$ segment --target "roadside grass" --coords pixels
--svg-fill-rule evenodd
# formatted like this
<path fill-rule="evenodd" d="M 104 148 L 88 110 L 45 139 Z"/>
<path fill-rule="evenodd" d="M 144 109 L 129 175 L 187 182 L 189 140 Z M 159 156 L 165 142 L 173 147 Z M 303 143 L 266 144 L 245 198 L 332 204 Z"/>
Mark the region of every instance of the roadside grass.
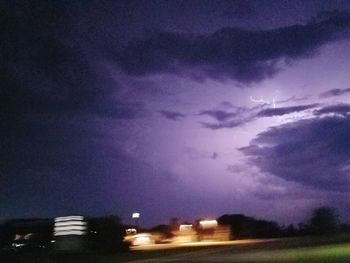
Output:
<path fill-rule="evenodd" d="M 252 263 L 257 262 L 261 263 L 274 262 L 287 262 L 289 263 L 294 262 L 327 263 L 346 263 L 350 262 L 350 243 L 346 244 L 339 244 L 323 246 L 291 248 L 283 249 L 275 249 L 255 251 L 248 252 L 228 255 L 228 254 L 221 258 L 220 262 L 231 262 Z M 209 258 L 207 262 L 219 262 L 214 259 Z"/>

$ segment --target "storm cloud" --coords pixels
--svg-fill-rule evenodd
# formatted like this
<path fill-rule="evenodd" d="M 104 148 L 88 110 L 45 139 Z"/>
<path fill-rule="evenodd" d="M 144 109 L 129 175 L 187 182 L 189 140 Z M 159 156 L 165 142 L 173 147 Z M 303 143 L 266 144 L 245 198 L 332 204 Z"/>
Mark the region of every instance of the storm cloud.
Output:
<path fill-rule="evenodd" d="M 331 191 L 344 192 L 349 192 L 350 136 L 350 121 L 349 117 L 344 118 L 336 117 L 326 117 L 303 120 L 271 128 L 266 131 L 259 134 L 251 141 L 250 146 L 240 149 L 249 159 L 250 163 L 258 167 L 262 172 L 274 175 L 288 181 L 292 181 L 318 189 Z"/>
<path fill-rule="evenodd" d="M 105 62 L 97 52 L 77 35 L 71 22 L 77 11 L 72 4 L 35 1 L 35 3 L 25 2 L 18 6 L 9 2 L 0 5 L 5 9 L 0 18 L 2 24 L 7 26 L 0 27 L 0 34 L 2 41 L 0 52 L 0 80 L 1 84 L 0 109 L 0 135 L 1 139 L 0 156 L 0 171 L 1 199 L 15 205 L 7 211 L 21 211 L 26 215 L 40 214 L 40 209 L 50 203 L 53 207 L 68 206 L 72 212 L 82 203 L 74 195 L 86 196 L 86 200 L 95 195 L 96 200 L 103 197 L 102 187 L 110 175 L 111 167 L 122 167 L 126 161 L 133 162 L 121 147 L 117 148 L 111 141 L 108 129 L 113 121 L 129 121 L 143 115 L 143 102 L 129 101 L 129 97 L 121 95 L 121 86 L 107 69 Z M 27 212 L 27 206 L 36 208 Z M 47 196 L 47 200 L 39 197 L 41 195 Z M 99 185 L 95 183 L 98 176 Z"/>
<path fill-rule="evenodd" d="M 297 112 L 303 111 L 311 108 L 315 108 L 318 104 L 312 104 L 308 105 L 304 105 L 285 107 L 275 108 L 271 108 L 265 109 L 261 111 L 256 115 L 259 117 L 265 117 L 280 116 Z"/>
<path fill-rule="evenodd" d="M 160 114 L 166 118 L 170 120 L 178 120 L 182 119 L 187 116 L 186 115 L 178 112 L 172 111 L 163 110 L 159 111 Z"/>
<path fill-rule="evenodd" d="M 112 214 L 120 216 L 124 223 L 130 223 L 130 214 L 135 211 L 142 213 L 142 225 L 146 227 L 163 222 L 173 215 L 187 221 L 232 210 L 263 217 L 277 216 L 283 222 L 290 221 L 291 207 L 295 196 L 278 201 L 286 209 L 281 213 L 280 207 L 271 208 L 272 201 L 255 196 L 256 192 L 276 198 L 281 191 L 274 187 L 294 188 L 297 183 L 286 183 L 282 178 L 341 195 L 348 190 L 345 174 L 349 173 L 348 138 L 349 109 L 347 104 L 312 106 L 317 96 L 335 84 L 342 88 L 347 87 L 349 46 L 343 40 L 347 37 L 350 19 L 348 13 L 330 12 L 310 20 L 311 15 L 320 11 L 318 0 L 306 5 L 275 1 L 272 8 L 261 1 L 170 1 L 165 4 L 162 0 L 148 1 L 23 1 L 1 2 L 0 31 L 0 181 L 1 218 L 48 217 L 73 214 L 90 216 Z M 266 130 L 269 125 L 295 121 L 300 118 L 314 118 L 271 129 L 259 135 L 244 152 L 254 165 L 245 163 L 242 153 L 233 149 L 247 145 L 258 132 Z M 249 100 L 249 95 L 269 97 L 278 94 L 272 102 Z M 278 180 L 266 172 L 259 179 L 257 167 L 279 176 Z M 334 4 L 335 8 L 346 10 L 349 4 Z M 300 219 L 306 210 L 298 210 L 296 214 Z M 215 132 L 211 129 L 238 128 Z M 336 95 L 344 91 L 335 90 L 328 94 Z M 275 79 L 276 72 L 286 70 Z M 285 169 L 291 158 L 295 162 Z"/>
<path fill-rule="evenodd" d="M 218 123 L 209 123 L 203 122 L 201 123 L 203 127 L 208 128 L 214 130 L 226 128 L 235 128 L 244 125 L 249 122 L 251 122 L 259 118 L 281 116 L 294 113 L 306 111 L 306 110 L 316 108 L 320 104 L 309 104 L 307 105 L 302 105 L 286 107 L 271 108 L 267 108 L 263 105 L 251 108 L 237 108 L 237 110 L 233 112 L 232 111 L 216 110 L 210 110 L 202 111 L 199 115 L 207 115 L 213 117 Z"/>
<path fill-rule="evenodd" d="M 77 114 L 87 114 L 116 119 L 131 119 L 137 117 L 143 110 L 143 104 L 135 102 L 130 103 L 127 98 L 122 98 L 120 91 L 120 86 L 106 67 L 106 61 L 96 49 L 81 38 L 73 25 L 72 21 L 78 10 L 74 4 L 49 3 L 45 1 L 38 1 L 34 3 L 28 3 L 18 10 L 9 4 L 5 6 L 5 10 L 1 23 L 9 26 L 0 28 L 0 35 L 3 41 L 0 51 L 1 62 L 0 67 L 0 79 L 3 88 L 0 100 L 1 105 L 14 114 L 42 113 Z"/>
<path fill-rule="evenodd" d="M 231 120 L 227 122 L 217 123 L 213 123 L 201 122 L 201 124 L 204 128 L 213 129 L 211 130 L 216 130 L 226 128 L 232 128 L 239 127 L 245 124 L 251 120 L 249 119 L 234 119 L 236 120 Z"/>
<path fill-rule="evenodd" d="M 350 93 L 350 88 L 346 88 L 348 89 L 332 89 L 322 93 L 319 96 L 319 98 L 327 98 L 336 96 L 340 96 L 347 93 Z"/>
<path fill-rule="evenodd" d="M 218 2 L 223 4 L 224 10 L 222 14 L 222 15 L 226 17 L 241 18 L 245 18 L 250 17 L 256 13 L 256 11 L 249 1 L 245 0 L 237 0 L 235 1 L 226 1 Z"/>
<path fill-rule="evenodd" d="M 189 35 L 172 32 L 164 32 L 156 34 L 148 38 L 130 41 L 119 55 L 118 61 L 123 70 L 132 75 L 142 75 L 156 73 L 164 73 L 185 74 L 189 71 L 195 78 L 232 79 L 244 83 L 257 82 L 270 77 L 280 70 L 280 61 L 307 58 L 312 57 L 323 44 L 347 37 L 345 31 L 350 27 L 350 15 L 346 13 L 336 13 L 324 20 L 317 20 L 304 25 L 295 25 L 277 29 L 256 31 L 229 27 L 221 29 L 210 35 Z"/>
<path fill-rule="evenodd" d="M 237 110 L 233 112 L 232 111 L 218 110 L 205 110 L 199 113 L 199 115 L 207 115 L 212 117 L 216 120 L 220 122 L 222 122 L 227 121 L 227 120 L 237 116 L 240 112 L 245 111 L 243 108 L 234 108 Z"/>
<path fill-rule="evenodd" d="M 256 107 L 252 108 L 246 108 L 242 107 L 230 106 L 230 110 L 218 110 L 214 109 L 210 110 L 204 110 L 199 113 L 200 116 L 209 116 L 213 118 L 217 123 L 201 122 L 202 127 L 214 130 L 226 128 L 233 128 L 241 126 L 251 121 L 255 118 L 255 114 Z"/>
<path fill-rule="evenodd" d="M 324 107 L 321 109 L 314 111 L 315 116 L 316 115 L 331 114 L 336 114 L 346 116 L 350 114 L 350 104 L 335 104 L 337 105 L 332 105 Z"/>

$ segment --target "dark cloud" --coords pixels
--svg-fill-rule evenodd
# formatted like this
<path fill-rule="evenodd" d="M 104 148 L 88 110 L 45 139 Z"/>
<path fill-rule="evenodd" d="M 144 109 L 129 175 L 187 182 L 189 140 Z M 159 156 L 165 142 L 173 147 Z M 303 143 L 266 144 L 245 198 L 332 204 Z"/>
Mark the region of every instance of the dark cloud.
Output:
<path fill-rule="evenodd" d="M 338 105 L 333 105 L 325 107 L 321 109 L 314 111 L 314 113 L 315 115 L 330 114 L 330 113 L 337 114 L 345 116 L 349 116 L 350 114 L 350 104 L 336 104 Z"/>
<path fill-rule="evenodd" d="M 224 101 L 220 103 L 219 107 L 221 107 L 225 109 L 228 109 L 235 108 L 235 107 L 232 103 L 227 101 Z"/>
<path fill-rule="evenodd" d="M 317 107 L 320 104 L 310 104 L 308 105 L 303 105 L 287 107 L 271 108 L 267 108 L 263 105 L 257 107 L 249 108 L 236 108 L 235 107 L 236 111 L 210 110 L 202 111 L 199 115 L 208 115 L 214 117 L 217 121 L 217 123 L 211 123 L 201 122 L 202 126 L 213 130 L 225 128 L 233 128 L 238 127 L 244 125 L 249 122 L 256 120 L 258 118 L 280 116 L 300 112 Z"/>
<path fill-rule="evenodd" d="M 256 118 L 254 115 L 242 114 L 240 117 L 239 115 L 233 119 L 225 121 L 218 122 L 216 123 L 200 122 L 203 127 L 206 128 L 213 130 L 223 129 L 226 128 L 230 129 L 233 128 L 240 127 L 252 121 Z"/>
<path fill-rule="evenodd" d="M 136 118 L 142 114 L 143 107 L 142 103 L 130 102 L 119 95 L 120 86 L 108 72 L 104 66 L 100 56 L 76 34 L 71 23 L 76 14 L 77 10 L 74 5 L 67 2 L 51 3 L 46 1 L 24 2 L 18 5 L 8 3 L 3 5 L 4 11 L 1 17 L 1 24 L 8 25 L 0 28 L 2 43 L 0 47 L 0 80 L 1 84 L 0 99 L 0 137 L 4 139 L 0 148 L 0 155 L 4 156 L 3 173 L 8 177 L 15 176 L 23 178 L 29 178 L 31 174 L 41 174 L 42 170 L 51 170 L 56 176 L 63 175 L 74 178 L 77 174 L 89 174 L 98 164 L 96 156 L 108 146 L 103 144 L 108 138 L 103 128 L 99 128 L 96 119 L 125 120 Z M 114 156 L 122 159 L 120 154 L 117 150 Z"/>
<path fill-rule="evenodd" d="M 10 203 L 14 206 L 7 210 L 3 207 L 2 214 L 8 216 L 18 214 L 22 216 L 38 216 L 46 214 L 52 216 L 59 214 L 64 210 L 72 212 L 80 210 L 90 211 L 86 206 L 89 202 L 92 206 L 101 201 L 106 193 L 103 189 L 111 178 L 110 172 L 112 165 L 114 170 L 118 167 L 122 167 L 123 163 L 131 161 L 123 151 L 114 147 L 108 139 L 106 132 L 98 121 L 94 121 L 88 118 L 73 118 L 69 116 L 55 115 L 50 116 L 36 115 L 23 117 L 12 122 L 0 123 L 1 136 L 0 161 L 0 198 L 5 203 Z"/>
<path fill-rule="evenodd" d="M 309 22 L 312 23 L 316 23 L 321 22 L 325 20 L 330 19 L 333 17 L 338 16 L 348 15 L 348 13 L 347 11 L 337 10 L 339 9 L 335 9 L 333 10 L 322 10 L 318 12 L 317 13 L 316 15 L 311 18 Z"/>
<path fill-rule="evenodd" d="M 267 117 L 280 116 L 297 112 L 303 111 L 309 109 L 314 108 L 318 106 L 318 104 L 311 104 L 309 105 L 303 105 L 287 107 L 271 108 L 261 110 L 257 115 L 259 117 Z"/>
<path fill-rule="evenodd" d="M 223 6 L 224 10 L 223 12 L 223 16 L 231 18 L 246 18 L 251 16 L 256 13 L 255 9 L 254 8 L 250 2 L 246 0 L 230 0 L 226 1 L 222 1 Z"/>
<path fill-rule="evenodd" d="M 68 4 L 68 2 L 54 3 L 49 3 L 45 1 L 38 1 L 17 6 L 8 4 L 3 12 L 2 23 L 9 26 L 0 28 L 0 33 L 3 43 L 0 49 L 1 64 L 0 69 L 0 76 L 2 85 L 1 104 L 8 110 L 17 113 L 35 113 L 88 114 L 117 119 L 126 119 L 135 118 L 143 109 L 141 103 L 129 103 L 120 99 L 119 92 L 119 85 L 106 69 L 103 60 L 98 52 L 78 35 L 72 24 L 72 19 L 76 15 L 77 9 L 74 4 Z"/>
<path fill-rule="evenodd" d="M 186 115 L 178 112 L 172 111 L 162 110 L 158 112 L 160 113 L 160 114 L 166 118 L 172 120 L 178 120 L 182 119 L 186 117 Z"/>
<path fill-rule="evenodd" d="M 208 116 L 214 118 L 215 121 L 218 121 L 215 123 L 201 122 L 201 126 L 214 130 L 225 128 L 233 128 L 244 125 L 246 123 L 254 119 L 254 115 L 256 110 L 261 108 L 263 106 L 254 107 L 252 108 L 238 107 L 229 102 L 223 102 L 219 104 L 218 109 L 203 110 L 197 115 L 202 116 Z"/>
<path fill-rule="evenodd" d="M 252 164 L 257 166 L 263 172 L 269 173 L 286 180 L 296 182 L 319 189 L 332 191 L 349 192 L 349 172 L 348 168 L 350 160 L 350 121 L 349 117 L 344 118 L 338 117 L 327 117 L 323 118 L 316 118 L 294 122 L 277 127 L 273 127 L 266 131 L 257 135 L 255 139 L 251 141 L 250 146 L 240 149 L 249 159 Z"/>
<path fill-rule="evenodd" d="M 231 118 L 237 116 L 238 113 L 236 112 L 229 112 L 221 110 L 207 110 L 200 112 L 199 116 L 200 115 L 207 115 L 212 117 L 218 121 L 221 122 Z"/>
<path fill-rule="evenodd" d="M 276 104 L 278 104 L 290 102 L 297 102 L 306 100 L 310 98 L 310 95 L 306 95 L 306 96 L 299 97 L 293 96 L 284 100 L 282 100 L 276 101 Z"/>
<path fill-rule="evenodd" d="M 224 28 L 210 35 L 188 35 L 170 32 L 163 32 L 146 39 L 130 41 L 120 54 L 118 59 L 121 67 L 129 74 L 138 75 L 162 72 L 180 74 L 188 72 L 198 79 L 209 78 L 220 79 L 229 78 L 244 83 L 259 81 L 272 76 L 279 70 L 277 63 L 281 60 L 291 60 L 305 58 L 315 55 L 321 45 L 346 37 L 345 31 L 350 27 L 350 15 L 346 13 L 336 13 L 335 15 L 323 20 L 302 25 L 296 25 L 283 28 L 263 31 L 251 31 L 240 28 Z"/>
<path fill-rule="evenodd" d="M 346 88 L 348 89 L 332 89 L 322 93 L 319 96 L 319 98 L 327 98 L 335 96 L 339 96 L 350 92 L 350 88 Z"/>
<path fill-rule="evenodd" d="M 102 189 L 110 175 L 111 165 L 115 171 L 126 162 L 132 163 L 122 149 L 114 148 L 107 128 L 111 121 L 137 119 L 143 112 L 143 104 L 136 101 L 129 102 L 129 98 L 120 94 L 120 86 L 106 68 L 104 62 L 99 53 L 81 38 L 74 29 L 72 22 L 78 9 L 69 1 L 52 2 L 44 1 L 18 1 L 1 3 L 2 12 L 0 23 L 7 26 L 0 27 L 0 36 L 2 40 L 0 46 L 0 135 L 1 139 L 0 156 L 0 199 L 8 203 L 19 204 L 7 210 L 24 215 L 30 207 L 35 207 L 38 214 L 43 207 L 48 207 L 46 212 L 54 207 L 59 211 L 60 207 L 69 206 L 69 211 L 82 207 L 90 201 L 104 199 Z M 26 196 L 34 199 L 29 203 L 25 200 Z M 47 200 L 38 200 L 40 196 L 47 196 Z M 33 215 L 33 211 L 28 212 Z"/>
<path fill-rule="evenodd" d="M 227 122 L 217 123 L 211 123 L 201 122 L 201 125 L 206 128 L 214 130 L 226 128 L 233 128 L 241 126 L 245 124 L 251 120 L 249 119 L 235 119 L 237 120 L 232 120 Z"/>

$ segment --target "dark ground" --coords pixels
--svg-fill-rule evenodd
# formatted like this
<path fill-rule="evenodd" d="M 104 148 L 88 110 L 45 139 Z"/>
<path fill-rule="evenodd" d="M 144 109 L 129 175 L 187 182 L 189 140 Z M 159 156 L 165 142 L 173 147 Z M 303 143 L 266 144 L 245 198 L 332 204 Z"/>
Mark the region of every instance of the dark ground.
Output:
<path fill-rule="evenodd" d="M 46 253 L 38 254 L 28 253 L 20 255 L 15 254 L 3 256 L 0 262 L 23 263 L 52 263 L 95 262 L 104 263 L 131 262 L 135 263 L 158 262 L 252 262 L 250 263 L 259 262 L 312 262 L 324 263 L 328 262 L 341 263 L 350 263 L 350 235 L 343 235 L 341 236 L 332 236 L 276 239 L 270 242 L 242 244 L 208 247 L 177 248 L 164 250 L 148 251 L 134 251 L 119 253 L 93 253 L 67 254 L 58 254 Z"/>

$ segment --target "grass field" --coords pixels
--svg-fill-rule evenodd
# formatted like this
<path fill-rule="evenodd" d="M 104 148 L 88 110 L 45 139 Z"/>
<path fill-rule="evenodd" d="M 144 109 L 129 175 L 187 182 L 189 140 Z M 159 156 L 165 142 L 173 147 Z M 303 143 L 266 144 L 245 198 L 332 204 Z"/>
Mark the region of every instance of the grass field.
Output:
<path fill-rule="evenodd" d="M 31 256 L 19 262 L 68 263 L 84 262 L 89 263 L 95 262 L 102 263 L 131 262 L 135 263 L 168 262 L 219 262 L 223 263 L 228 262 L 255 263 L 279 262 L 284 263 L 296 262 L 327 263 L 350 263 L 350 235 L 342 235 L 344 236 L 291 238 L 270 240 L 265 240 L 262 242 L 238 242 L 231 244 L 208 246 L 176 247 L 178 248 L 168 249 L 140 251 L 133 251 L 115 254 L 102 254 L 90 253 L 70 255 L 46 255 L 39 258 L 35 256 Z"/>

